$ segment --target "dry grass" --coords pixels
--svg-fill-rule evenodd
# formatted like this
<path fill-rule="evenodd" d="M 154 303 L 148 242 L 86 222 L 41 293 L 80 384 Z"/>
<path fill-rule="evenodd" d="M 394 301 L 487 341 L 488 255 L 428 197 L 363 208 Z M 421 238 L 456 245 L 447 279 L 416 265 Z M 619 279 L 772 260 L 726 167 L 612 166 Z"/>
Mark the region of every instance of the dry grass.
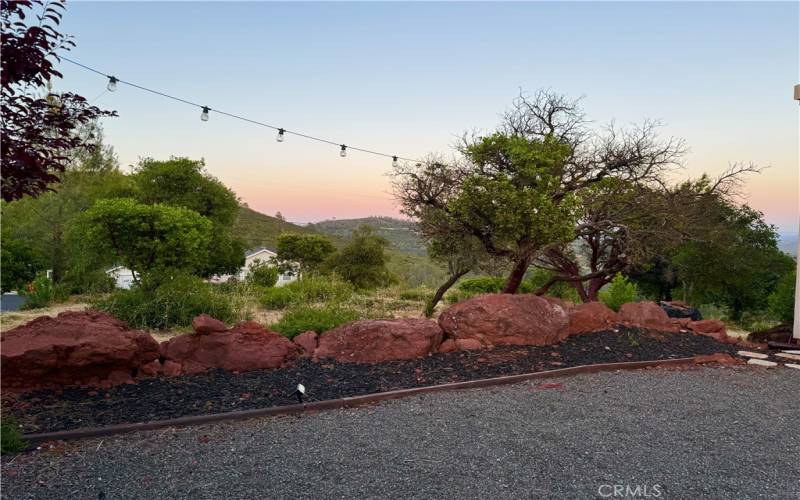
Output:
<path fill-rule="evenodd" d="M 79 301 L 70 301 L 43 308 L 19 311 L 13 311 L 0 313 L 0 331 L 6 331 L 26 323 L 40 316 L 49 316 L 53 317 L 62 312 L 69 311 L 81 311 L 87 309 L 89 305 Z"/>

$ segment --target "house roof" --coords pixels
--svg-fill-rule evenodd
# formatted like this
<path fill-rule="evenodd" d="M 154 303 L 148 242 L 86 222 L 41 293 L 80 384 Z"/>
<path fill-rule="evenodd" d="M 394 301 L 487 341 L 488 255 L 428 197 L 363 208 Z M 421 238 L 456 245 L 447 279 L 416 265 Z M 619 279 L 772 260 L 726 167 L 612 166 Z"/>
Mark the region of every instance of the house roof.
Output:
<path fill-rule="evenodd" d="M 275 251 L 267 248 L 265 247 L 261 247 L 253 249 L 252 249 L 245 252 L 245 258 L 248 258 L 263 252 L 266 252 L 272 255 L 277 255 Z"/>

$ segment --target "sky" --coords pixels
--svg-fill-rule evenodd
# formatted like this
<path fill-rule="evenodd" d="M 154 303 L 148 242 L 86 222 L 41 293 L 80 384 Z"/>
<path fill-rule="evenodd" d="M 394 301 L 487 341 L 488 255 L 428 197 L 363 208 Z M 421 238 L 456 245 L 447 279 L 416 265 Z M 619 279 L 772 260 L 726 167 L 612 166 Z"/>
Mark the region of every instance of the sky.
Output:
<path fill-rule="evenodd" d="M 792 86 L 800 82 L 800 3 L 772 3 L 416 3 L 96 2 L 70 1 L 61 27 L 78 44 L 67 56 L 108 74 L 218 109 L 345 144 L 416 159 L 432 152 L 450 152 L 456 137 L 466 130 L 491 131 L 519 92 L 546 88 L 578 98 L 596 127 L 612 121 L 623 127 L 649 118 L 663 121 L 662 136 L 682 137 L 690 147 L 676 180 L 707 173 L 717 175 L 735 161 L 750 162 L 769 168 L 748 180 L 742 196 L 783 232 L 798 232 L 798 103 L 792 101 Z M 106 79 L 65 62 L 57 89 L 76 91 L 104 109 L 115 109 L 120 116 L 103 120 L 107 142 L 114 146 L 123 166 L 135 165 L 141 157 L 165 159 L 172 155 L 206 159 L 207 170 L 233 189 L 250 207 L 268 214 L 280 213 L 295 222 L 399 214 L 391 193 L 390 159 L 354 152 L 340 159 L 338 147 L 291 136 L 279 144 L 273 131 L 212 113 L 209 121 L 201 122 L 198 109 L 121 85 L 115 93 L 105 92 Z"/>

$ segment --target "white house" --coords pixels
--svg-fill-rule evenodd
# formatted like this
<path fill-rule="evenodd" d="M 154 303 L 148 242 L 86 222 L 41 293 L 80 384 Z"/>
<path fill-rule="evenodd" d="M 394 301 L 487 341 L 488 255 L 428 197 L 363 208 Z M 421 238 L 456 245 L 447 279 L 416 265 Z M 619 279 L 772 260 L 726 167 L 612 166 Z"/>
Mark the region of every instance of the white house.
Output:
<path fill-rule="evenodd" d="M 207 281 L 214 283 L 224 283 L 233 278 L 242 281 L 246 279 L 251 269 L 260 264 L 269 264 L 273 258 L 277 256 L 275 252 L 265 248 L 258 248 L 246 252 L 245 257 L 245 264 L 236 275 L 222 275 L 214 276 Z M 129 269 L 123 266 L 116 266 L 106 271 L 106 274 L 114 279 L 117 288 L 130 289 L 134 281 L 134 273 Z M 288 271 L 279 275 L 275 286 L 280 287 L 297 279 L 296 273 Z"/>
<path fill-rule="evenodd" d="M 261 247 L 246 252 L 244 265 L 236 276 L 237 280 L 244 280 L 247 276 L 252 268 L 261 264 L 265 264 L 269 265 L 277 256 L 276 252 L 263 247 Z M 289 283 L 297 279 L 296 272 L 288 271 L 279 275 L 275 286 L 279 287 Z"/>
<path fill-rule="evenodd" d="M 106 271 L 106 274 L 114 280 L 116 288 L 130 289 L 134 281 L 134 273 L 129 269 L 123 266 L 116 266 Z"/>

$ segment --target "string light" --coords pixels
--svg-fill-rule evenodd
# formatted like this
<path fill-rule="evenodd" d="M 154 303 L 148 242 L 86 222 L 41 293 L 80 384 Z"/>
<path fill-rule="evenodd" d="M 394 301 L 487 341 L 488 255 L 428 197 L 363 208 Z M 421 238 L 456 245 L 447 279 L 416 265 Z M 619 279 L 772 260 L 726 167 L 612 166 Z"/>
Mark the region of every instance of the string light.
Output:
<path fill-rule="evenodd" d="M 397 168 L 399 165 L 398 157 L 397 156 L 393 156 L 392 159 L 392 167 Z"/>
<path fill-rule="evenodd" d="M 214 109 L 215 113 L 256 125 L 272 129 L 278 132 L 276 140 L 282 143 L 287 133 L 307 139 L 332 145 L 340 146 L 340 156 L 347 157 L 347 148 L 364 153 L 391 158 L 393 167 L 400 160 L 416 163 L 420 160 L 407 158 L 359 147 L 349 146 L 327 139 L 295 131 L 289 130 L 236 114 Z M 112 92 L 116 90 L 118 84 L 123 84 L 157 95 L 201 109 L 201 121 L 208 121 L 211 107 L 202 105 L 195 102 L 172 95 L 112 76 L 67 57 L 61 56 L 60 59 L 68 62 L 89 71 L 102 76 L 108 79 L 107 90 Z"/>

